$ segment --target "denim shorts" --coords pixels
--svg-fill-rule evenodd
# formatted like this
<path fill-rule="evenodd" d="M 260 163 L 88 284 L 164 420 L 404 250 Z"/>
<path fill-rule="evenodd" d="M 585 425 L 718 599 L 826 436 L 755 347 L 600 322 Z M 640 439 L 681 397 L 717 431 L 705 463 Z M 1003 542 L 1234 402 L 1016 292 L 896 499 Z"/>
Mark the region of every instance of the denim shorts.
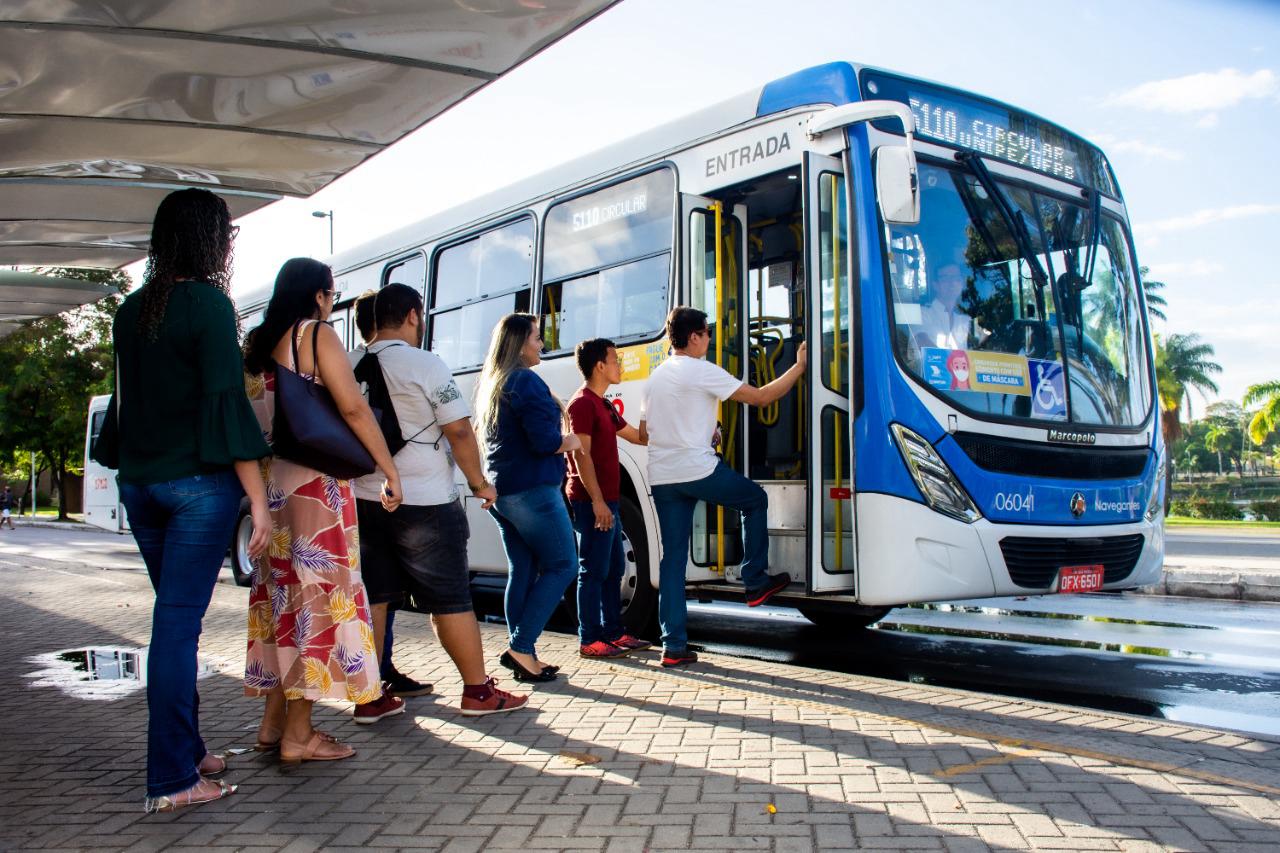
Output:
<path fill-rule="evenodd" d="M 403 504 L 393 512 L 385 511 L 378 501 L 357 500 L 361 569 L 369 602 L 375 604 L 400 602 L 407 593 L 412 593 L 417 607 L 431 614 L 446 615 L 471 611 L 472 604 L 467 556 L 469 526 L 462 502 L 425 506 Z"/>

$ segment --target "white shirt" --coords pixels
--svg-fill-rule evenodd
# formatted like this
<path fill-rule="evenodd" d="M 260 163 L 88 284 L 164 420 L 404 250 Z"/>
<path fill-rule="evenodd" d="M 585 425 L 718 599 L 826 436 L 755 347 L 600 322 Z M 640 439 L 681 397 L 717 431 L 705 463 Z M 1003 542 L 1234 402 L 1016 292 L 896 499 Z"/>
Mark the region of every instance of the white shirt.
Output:
<path fill-rule="evenodd" d="M 458 501 L 459 493 L 455 480 L 455 468 L 450 446 L 440 426 L 471 417 L 470 407 L 461 393 L 447 365 L 435 354 L 409 345 L 402 341 L 383 341 L 372 344 L 367 349 L 377 355 L 399 423 L 402 436 L 410 441 L 394 457 L 404 494 L 402 503 L 418 506 L 439 505 Z M 354 480 L 353 486 L 357 499 L 379 501 L 384 477 L 380 471 Z M 366 347 L 348 353 L 353 367 L 365 355 Z"/>
<path fill-rule="evenodd" d="M 928 345 L 949 349 L 966 349 L 969 344 L 969 337 L 974 325 L 972 317 L 957 306 L 950 312 L 937 299 L 922 307 L 921 333 L 930 341 Z"/>
<path fill-rule="evenodd" d="M 713 363 L 676 353 L 658 366 L 649 377 L 644 394 L 641 418 L 647 421 L 649 483 L 653 485 L 694 481 L 711 475 L 718 461 L 711 443 L 717 423 L 718 403 L 727 399 L 744 385 L 742 381 Z"/>

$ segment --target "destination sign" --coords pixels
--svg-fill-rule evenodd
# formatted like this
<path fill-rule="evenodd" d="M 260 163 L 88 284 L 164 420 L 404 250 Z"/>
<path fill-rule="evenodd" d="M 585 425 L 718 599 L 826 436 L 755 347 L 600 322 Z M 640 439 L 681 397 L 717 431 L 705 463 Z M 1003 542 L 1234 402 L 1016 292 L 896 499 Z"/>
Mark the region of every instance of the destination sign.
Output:
<path fill-rule="evenodd" d="M 1057 126 L 998 104 L 961 93 L 877 72 L 863 72 L 863 91 L 867 98 L 893 100 L 908 105 L 915 119 L 917 135 L 921 139 L 974 151 L 991 158 L 1013 163 L 1056 178 L 1093 188 L 1117 198 L 1119 194 L 1104 158 L 1095 148 Z M 876 128 L 900 134 L 900 126 L 895 122 L 877 122 Z"/>

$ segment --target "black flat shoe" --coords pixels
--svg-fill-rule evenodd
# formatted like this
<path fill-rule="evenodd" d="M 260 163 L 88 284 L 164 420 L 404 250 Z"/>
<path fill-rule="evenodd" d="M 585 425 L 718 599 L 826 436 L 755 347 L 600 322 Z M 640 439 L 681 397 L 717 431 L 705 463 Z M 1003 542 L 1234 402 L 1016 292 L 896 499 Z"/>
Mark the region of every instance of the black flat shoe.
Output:
<path fill-rule="evenodd" d="M 549 673 L 545 670 L 536 673 L 528 670 L 508 652 L 504 652 L 500 658 L 500 664 L 511 671 L 516 681 L 528 683 L 550 682 L 556 679 L 557 675 L 553 672 Z"/>

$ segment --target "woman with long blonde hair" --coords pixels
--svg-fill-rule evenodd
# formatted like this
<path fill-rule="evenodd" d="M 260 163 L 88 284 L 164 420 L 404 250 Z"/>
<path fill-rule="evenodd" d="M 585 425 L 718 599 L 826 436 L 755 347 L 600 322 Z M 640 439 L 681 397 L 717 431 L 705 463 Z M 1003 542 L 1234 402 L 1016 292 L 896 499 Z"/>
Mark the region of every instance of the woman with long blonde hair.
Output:
<path fill-rule="evenodd" d="M 536 654 L 536 642 L 576 572 L 576 547 L 572 526 L 560 490 L 565 471 L 564 455 L 581 447 L 576 435 L 563 429 L 563 408 L 544 381 L 531 368 L 541 362 L 542 341 L 536 316 L 516 312 L 503 317 L 494 329 L 477 392 L 477 418 L 488 470 L 492 473 L 499 498 L 489 511 L 499 526 L 509 566 L 504 609 L 510 634 L 509 648 L 499 660 L 521 682 L 552 681 L 559 669 L 541 661 Z"/>

